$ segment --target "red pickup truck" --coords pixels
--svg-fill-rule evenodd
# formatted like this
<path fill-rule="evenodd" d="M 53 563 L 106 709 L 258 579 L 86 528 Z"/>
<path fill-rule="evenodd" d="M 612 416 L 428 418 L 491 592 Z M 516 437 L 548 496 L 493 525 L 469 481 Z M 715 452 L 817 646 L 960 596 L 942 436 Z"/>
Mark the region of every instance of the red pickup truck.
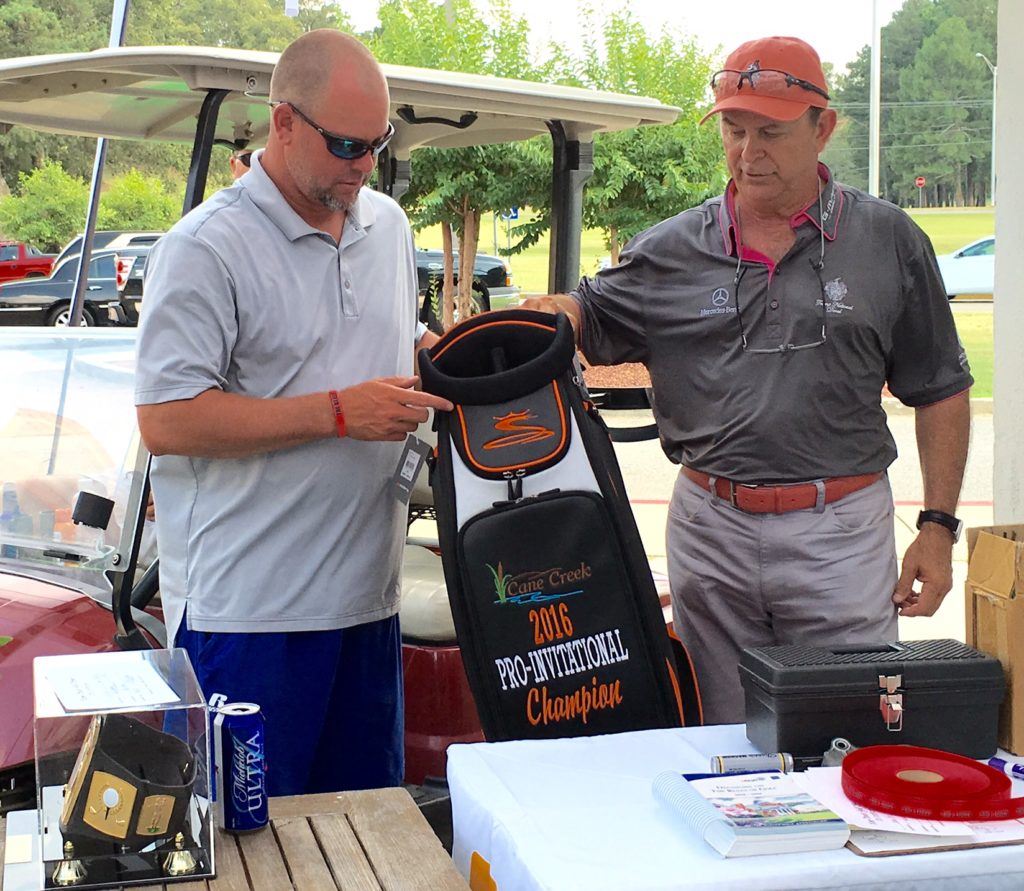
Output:
<path fill-rule="evenodd" d="M 55 256 L 42 253 L 32 246 L 19 242 L 0 241 L 0 282 L 40 276 L 45 277 L 51 274 Z"/>

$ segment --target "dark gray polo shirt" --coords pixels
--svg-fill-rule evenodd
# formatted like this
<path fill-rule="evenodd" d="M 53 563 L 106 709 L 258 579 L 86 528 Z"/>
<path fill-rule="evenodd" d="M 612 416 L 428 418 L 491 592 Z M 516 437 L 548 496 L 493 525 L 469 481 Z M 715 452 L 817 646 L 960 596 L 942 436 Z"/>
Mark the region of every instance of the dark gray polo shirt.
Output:
<path fill-rule="evenodd" d="M 618 265 L 583 280 L 572 295 L 582 307 L 582 352 L 595 364 L 644 362 L 651 374 L 662 446 L 671 460 L 716 476 L 747 482 L 790 482 L 882 471 L 897 457 L 880 398 L 884 384 L 904 403 L 918 408 L 958 394 L 974 383 L 957 334 L 929 239 L 902 209 L 834 181 L 823 164 L 822 222 L 817 201 L 792 218 L 797 242 L 778 264 L 744 247 L 739 300 L 750 349 L 819 341 L 824 296 L 826 342 L 817 348 L 761 355 L 742 349 L 734 282 L 740 238 L 732 207 L 732 182 L 725 194 L 656 225 L 631 240 Z M 821 230 L 826 240 L 820 281 L 812 265 L 819 260 Z"/>

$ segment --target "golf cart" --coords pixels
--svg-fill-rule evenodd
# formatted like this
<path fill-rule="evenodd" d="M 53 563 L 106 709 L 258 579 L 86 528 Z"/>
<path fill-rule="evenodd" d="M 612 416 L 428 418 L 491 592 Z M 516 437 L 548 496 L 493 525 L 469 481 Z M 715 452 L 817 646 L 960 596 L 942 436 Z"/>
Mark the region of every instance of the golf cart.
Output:
<path fill-rule="evenodd" d="M 26 806 L 32 801 L 31 663 L 34 656 L 166 646 L 165 635 L 153 599 L 158 587 L 155 563 L 137 580 L 148 489 L 148 456 L 136 435 L 132 397 L 134 330 L 22 330 L 0 336 L 0 366 L 6 383 L 0 401 L 0 449 L 4 457 L 4 512 L 0 517 L 0 704 L 0 810 Z M 183 213 L 203 201 L 213 146 L 258 147 L 266 141 L 270 114 L 266 99 L 277 54 L 216 48 L 128 47 L 0 61 L 0 133 L 14 124 L 62 134 L 187 142 L 193 145 Z M 550 133 L 553 146 L 553 205 L 549 289 L 562 292 L 575 284 L 579 267 L 582 189 L 591 171 L 594 133 L 673 121 L 678 111 L 649 99 L 457 73 L 384 65 L 390 87 L 395 138 L 379 162 L 377 187 L 397 199 L 413 177 L 413 151 L 422 146 L 451 147 L 507 142 Z M 448 743 L 482 738 L 456 644 L 437 551 L 412 539 L 407 549 L 402 612 L 407 713 L 407 780 L 415 785 L 444 775 L 444 754 Z M 74 524 L 69 513 L 81 490 L 114 501 L 106 529 Z M 11 465 L 5 456 L 25 446 L 24 467 Z"/>

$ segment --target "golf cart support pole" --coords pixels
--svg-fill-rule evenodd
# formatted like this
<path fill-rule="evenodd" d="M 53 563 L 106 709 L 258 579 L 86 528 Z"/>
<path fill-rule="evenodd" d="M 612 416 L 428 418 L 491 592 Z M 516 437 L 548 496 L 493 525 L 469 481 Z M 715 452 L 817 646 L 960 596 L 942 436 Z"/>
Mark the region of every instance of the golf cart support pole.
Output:
<path fill-rule="evenodd" d="M 553 157 L 551 235 L 548 288 L 549 293 L 567 293 L 579 283 L 580 243 L 582 227 L 583 190 L 593 171 L 593 143 L 568 137 L 563 121 L 546 121 L 552 140 Z"/>
<path fill-rule="evenodd" d="M 202 203 L 204 198 L 211 154 L 220 107 L 224 100 L 232 91 L 225 89 L 210 89 L 205 97 L 199 114 L 184 197 L 182 214 L 183 216 Z"/>
<path fill-rule="evenodd" d="M 150 493 L 149 474 L 150 459 L 147 463 L 140 499 L 141 515 L 137 524 L 127 565 L 122 573 L 115 577 L 111 604 L 115 622 L 115 630 L 114 641 L 121 650 L 133 650 L 150 649 L 151 645 L 136 625 L 132 612 L 132 588 L 137 565 L 144 525 L 146 507 Z M 168 641 L 168 645 L 172 646 L 174 642 Z"/>
<path fill-rule="evenodd" d="M 150 488 L 149 479 L 151 459 L 147 463 L 143 490 L 136 527 L 136 534 L 125 571 L 115 580 L 112 604 L 117 629 L 114 641 L 123 649 L 137 649 L 148 648 L 149 644 L 137 627 L 131 612 L 134 575 L 137 565 Z M 182 212 L 183 216 L 200 204 L 204 199 L 210 160 L 220 106 L 231 91 L 224 89 L 211 89 L 205 97 L 198 118 Z M 143 593 L 155 593 L 153 573 L 147 572 Z M 148 602 L 148 597 L 136 598 L 136 607 L 143 608 Z"/>
<path fill-rule="evenodd" d="M 562 121 L 548 121 L 547 125 L 552 137 L 553 153 L 551 234 L 548 292 L 554 294 L 564 294 L 575 288 L 579 282 L 582 223 L 583 191 L 593 172 L 593 143 L 569 138 Z M 609 427 L 608 432 L 614 442 L 639 442 L 657 438 L 658 429 L 655 423 L 632 427 Z M 602 408 L 615 407 L 602 403 L 603 394 L 597 394 L 597 404 Z M 642 401 L 649 404 L 649 399 L 639 390 Z"/>
<path fill-rule="evenodd" d="M 386 150 L 378 161 L 377 169 L 378 175 L 376 189 L 382 192 L 397 201 L 408 191 L 411 181 L 411 159 L 400 159 L 392 155 L 390 150 Z"/>
<path fill-rule="evenodd" d="M 74 289 L 69 308 L 68 327 L 76 327 L 80 325 L 84 314 L 84 299 L 92 250 L 103 172 L 105 164 L 107 141 L 105 137 L 100 137 L 97 142 L 91 185 L 91 190 Z M 126 33 L 127 18 L 129 9 L 129 0 L 115 0 L 108 46 L 112 48 L 123 46 Z"/>

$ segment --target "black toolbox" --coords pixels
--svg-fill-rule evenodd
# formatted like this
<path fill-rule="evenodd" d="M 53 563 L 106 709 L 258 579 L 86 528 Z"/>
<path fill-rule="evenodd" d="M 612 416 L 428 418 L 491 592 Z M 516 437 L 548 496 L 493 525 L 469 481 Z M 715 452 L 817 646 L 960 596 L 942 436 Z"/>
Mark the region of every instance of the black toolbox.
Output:
<path fill-rule="evenodd" d="M 998 712 L 1006 688 L 1000 661 L 954 640 L 925 640 L 904 642 L 833 646 L 785 645 L 745 649 L 738 667 L 745 695 L 747 738 L 764 753 L 785 752 L 801 757 L 820 756 L 835 737 L 844 737 L 857 747 L 880 744 L 909 744 L 931 747 L 978 759 L 992 756 L 997 750 Z"/>

